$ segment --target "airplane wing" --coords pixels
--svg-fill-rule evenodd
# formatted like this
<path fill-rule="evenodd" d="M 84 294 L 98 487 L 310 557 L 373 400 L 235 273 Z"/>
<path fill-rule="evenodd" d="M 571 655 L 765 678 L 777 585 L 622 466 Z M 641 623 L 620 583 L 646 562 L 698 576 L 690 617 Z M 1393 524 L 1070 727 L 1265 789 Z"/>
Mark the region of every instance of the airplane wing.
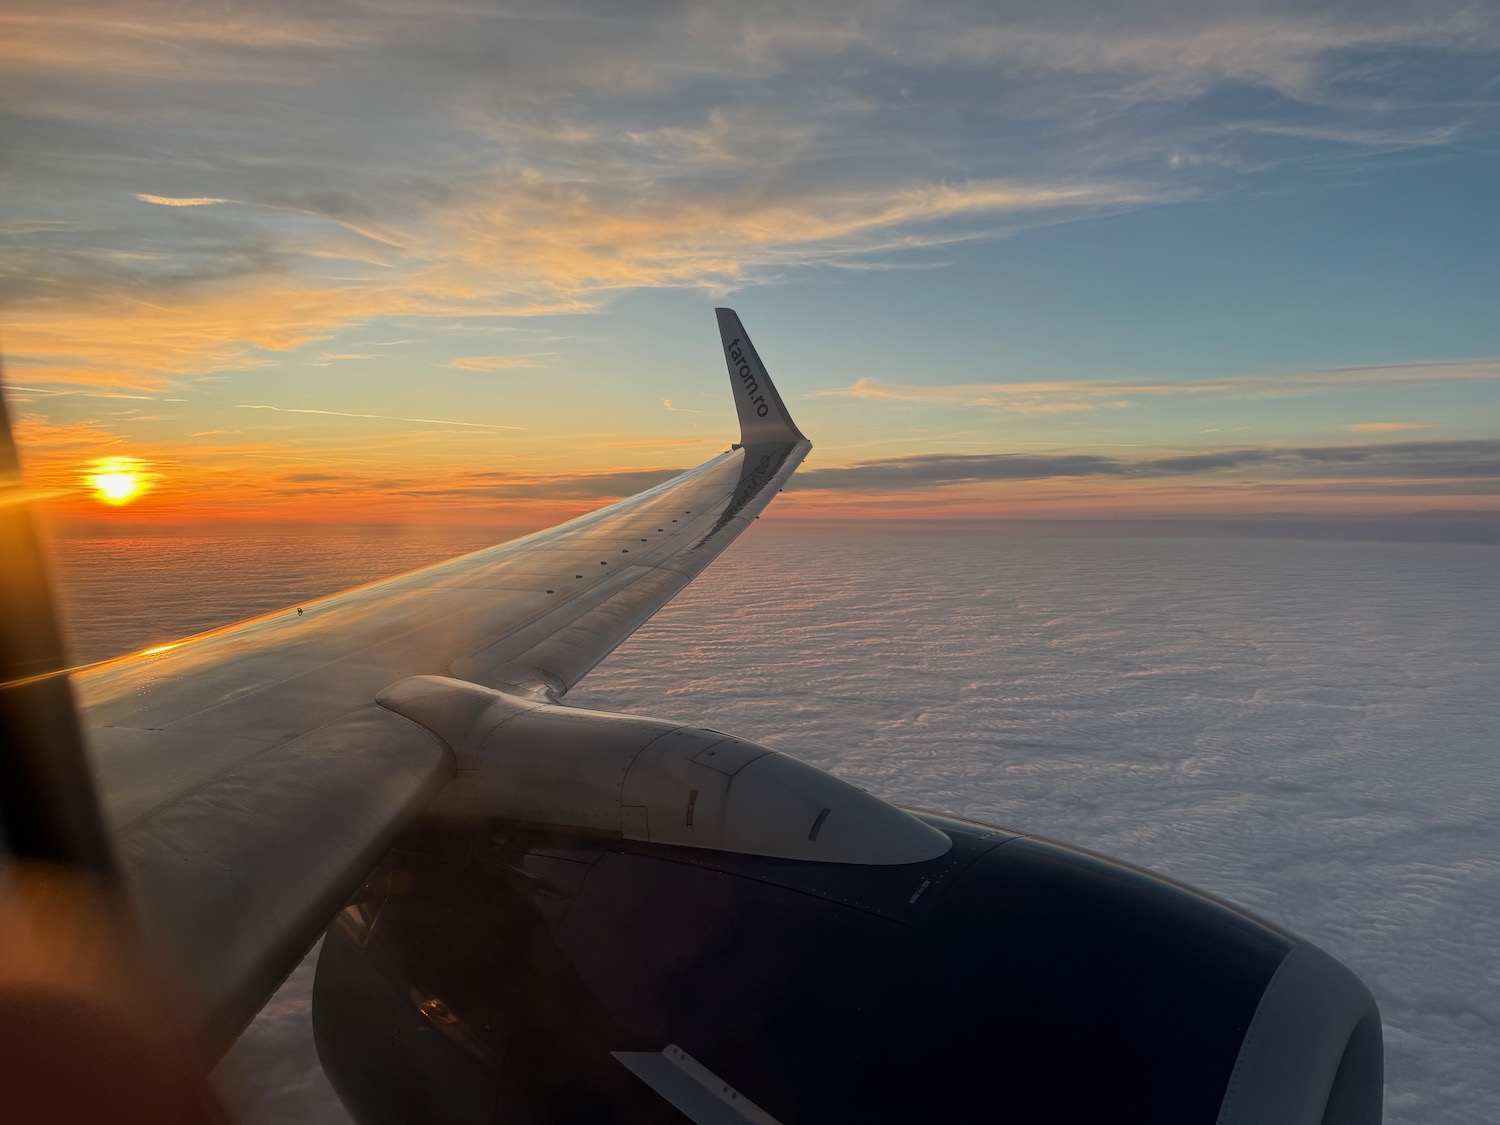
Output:
<path fill-rule="evenodd" d="M 546 701 L 561 695 L 683 588 L 757 517 L 811 448 L 790 417 L 734 312 L 722 308 L 717 314 L 742 429 L 742 442 L 731 450 L 640 494 L 554 528 L 399 577 L 147 651 L 74 674 L 105 815 L 142 924 L 191 1000 L 189 1029 L 214 1052 L 227 1047 L 349 898 L 403 827 L 454 774 L 454 752 L 427 729 L 375 702 L 382 689 L 413 675 L 445 675 Z"/>
<path fill-rule="evenodd" d="M 0 1078 L 54 1111 L 59 1085 L 34 1057 L 74 1079 L 83 1061 L 115 1068 L 92 1085 L 123 1104 L 141 1039 L 176 1022 L 206 1059 L 218 1055 L 324 931 L 312 1014 L 320 1061 L 359 1121 L 600 1120 L 767 1123 L 818 1120 L 1217 1121 L 1222 1125 L 1380 1121 L 1383 1053 L 1379 1011 L 1367 987 L 1323 951 L 1236 907 L 1110 858 L 1007 830 L 899 808 L 794 758 L 711 729 L 556 705 L 558 699 L 743 531 L 809 451 L 734 313 L 718 312 L 742 430 L 735 448 L 653 489 L 559 527 L 450 562 L 74 674 L 103 811 L 94 802 L 55 628 L 13 463 L 0 456 L 0 826 L 23 881 L 52 863 L 104 884 L 105 915 L 67 908 L 58 924 L 35 925 L 37 895 L 0 863 Z M 140 931 L 175 988 L 116 988 L 96 964 Z M 78 957 L 59 957 L 55 936 L 73 936 Z M 118 916 L 120 882 L 139 925 Z"/>

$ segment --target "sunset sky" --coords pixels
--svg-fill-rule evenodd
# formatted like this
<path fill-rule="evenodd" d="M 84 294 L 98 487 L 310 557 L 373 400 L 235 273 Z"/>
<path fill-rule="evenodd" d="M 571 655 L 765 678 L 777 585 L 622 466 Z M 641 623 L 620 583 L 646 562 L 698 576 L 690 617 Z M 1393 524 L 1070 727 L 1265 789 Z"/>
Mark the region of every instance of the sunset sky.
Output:
<path fill-rule="evenodd" d="M 629 493 L 725 448 L 737 433 L 711 308 L 737 308 L 815 451 L 777 507 L 785 516 L 1087 516 L 1500 509 L 1500 8 L 1487 4 L 1044 0 L 975 4 L 446 3 L 441 0 L 237 4 L 7 0 L 0 14 L 0 342 L 30 482 L 57 514 L 113 526 L 224 520 L 397 520 L 538 525 Z M 124 471 L 149 488 L 106 505 L 87 478 Z"/>

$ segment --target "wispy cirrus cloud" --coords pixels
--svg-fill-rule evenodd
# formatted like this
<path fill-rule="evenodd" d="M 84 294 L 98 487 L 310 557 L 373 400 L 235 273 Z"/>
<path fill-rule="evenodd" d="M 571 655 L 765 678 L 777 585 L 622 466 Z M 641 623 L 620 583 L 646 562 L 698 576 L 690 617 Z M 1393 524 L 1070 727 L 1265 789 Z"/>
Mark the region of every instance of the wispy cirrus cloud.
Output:
<path fill-rule="evenodd" d="M 147 300 L 145 279 L 122 272 L 117 286 L 62 279 L 48 289 L 51 300 L 14 304 L 7 326 L 11 345 L 44 363 L 51 381 L 154 387 L 174 378 L 274 362 L 268 356 L 327 336 L 346 325 L 381 317 L 523 316 L 588 311 L 625 288 L 670 286 L 723 287 L 748 283 L 762 271 L 837 264 L 860 267 L 883 253 L 933 247 L 980 235 L 968 220 L 992 221 L 1010 213 L 1081 210 L 1143 199 L 1139 189 L 1117 184 L 1044 184 L 1000 181 L 914 186 L 769 200 L 752 196 L 655 194 L 647 201 L 612 187 L 558 184 L 524 172 L 516 180 L 449 203 L 428 217 L 436 231 L 419 256 L 372 273 L 325 279 L 295 252 L 278 268 L 274 258 L 248 257 L 239 276 L 222 276 L 227 258 L 215 258 L 200 283 L 161 285 Z M 521 367 L 512 357 L 460 357 L 459 369 L 495 370 L 491 360 Z M 77 285 L 74 300 L 56 297 Z M 412 239 L 380 236 L 391 245 Z"/>
<path fill-rule="evenodd" d="M 232 203 L 230 199 L 211 197 L 195 197 L 191 198 L 171 197 L 140 193 L 134 197 L 141 202 L 170 207 L 196 207 Z"/>
<path fill-rule="evenodd" d="M 444 243 L 463 248 L 460 257 L 432 269 L 424 278 L 453 292 L 483 293 L 499 268 L 512 287 L 527 286 L 543 309 L 590 307 L 613 291 L 641 287 L 688 286 L 720 289 L 753 281 L 762 271 L 820 265 L 860 267 L 885 254 L 937 247 L 994 233 L 987 226 L 1008 216 L 1049 211 L 1079 212 L 1152 200 L 1150 189 L 1123 183 L 1059 183 L 993 180 L 932 184 L 894 184 L 881 189 L 811 191 L 779 196 L 739 183 L 701 187 L 692 195 L 673 188 L 647 195 L 610 183 L 558 183 L 529 170 L 455 206 L 441 217 Z"/>
<path fill-rule="evenodd" d="M 1161 380 L 1080 380 L 934 385 L 884 383 L 863 378 L 848 386 L 813 392 L 810 397 L 841 397 L 934 405 L 991 408 L 1019 414 L 1040 414 L 1123 408 L 1132 405 L 1132 398 L 1178 395 L 1222 396 L 1232 398 L 1278 398 L 1375 387 L 1393 388 L 1500 381 L 1500 359 L 1481 359 L 1326 368 L 1309 371 L 1199 379 Z M 1351 432 L 1384 432 L 1423 427 L 1429 423 L 1365 423 L 1345 427 Z"/>
<path fill-rule="evenodd" d="M 1347 432 L 1354 433 L 1390 433 L 1432 428 L 1433 423 L 1423 422 L 1370 422 L 1349 424 L 1344 427 Z"/>
<path fill-rule="evenodd" d="M 1234 7 L 1135 6 L 1126 14 L 1102 6 L 1086 20 L 1041 10 L 1003 13 L 957 5 L 935 12 L 904 0 L 855 13 L 814 5 L 772 14 L 706 6 L 685 20 L 665 10 L 623 22 L 583 1 L 536 11 L 391 3 L 356 12 L 332 5 L 243 16 L 192 3 L 19 2 L 0 17 L 0 92 L 10 114 L 48 128 L 110 126 L 110 160 L 83 178 L 44 154 L 24 161 L 8 203 L 29 212 L 13 252 L 11 345 L 29 348 L 75 378 L 144 384 L 241 366 L 374 317 L 458 318 L 593 310 L 632 287 L 692 286 L 723 290 L 815 267 L 882 269 L 922 263 L 956 243 L 995 239 L 1023 228 L 1201 195 L 1224 169 L 1266 165 L 1266 151 L 1238 152 L 1236 136 L 1375 146 L 1384 138 L 1437 147 L 1456 142 L 1462 126 L 1450 104 L 1358 96 L 1361 51 L 1475 54 L 1500 45 L 1500 22 L 1462 3 L 1433 3 L 1417 20 L 1399 9 L 1314 13 L 1270 3 L 1249 16 Z M 1256 108 L 1218 121 L 1131 118 L 1133 108 L 1186 101 L 1233 82 L 1278 90 L 1285 112 Z M 142 229 L 118 201 L 152 204 L 165 213 Z M 169 308 L 172 331 L 161 332 L 140 312 Z M 224 316 L 225 299 L 255 311 L 243 320 Z M 127 348 L 116 329 L 121 321 L 141 325 Z M 275 113 L 251 95 L 274 88 Z M 52 225 L 84 214 L 83 230 Z"/>
<path fill-rule="evenodd" d="M 965 384 L 937 385 L 889 384 L 862 377 L 850 386 L 811 392 L 809 397 L 838 397 L 928 405 L 997 408 L 1018 414 L 1047 414 L 1070 413 L 1132 406 L 1129 400 L 1110 397 L 1110 393 L 1121 394 L 1127 385 L 1137 394 L 1140 384 L 1119 385 L 1113 389 L 1109 384 L 1084 381 L 1043 381 L 1023 383 Z"/>
<path fill-rule="evenodd" d="M 529 355 L 513 356 L 490 355 L 457 357 L 449 365 L 458 370 L 481 372 L 536 368 L 544 366 L 542 361 L 555 353 L 534 353 Z"/>
<path fill-rule="evenodd" d="M 34 0 L 13 0 L 0 15 L 0 72 L 30 81 L 85 75 L 106 88 L 159 87 L 187 79 L 221 83 L 268 84 L 303 75 L 313 53 L 371 44 L 377 37 L 370 22 L 338 17 L 335 12 L 299 14 L 295 11 L 238 13 L 201 3 L 141 0 L 125 7 L 98 0 L 53 4 Z M 84 100 L 35 90 L 26 100 L 33 113 L 39 105 L 59 115 L 74 116 L 84 110 Z"/>
<path fill-rule="evenodd" d="M 658 484 L 681 471 L 681 468 L 644 468 L 585 473 L 486 472 L 453 474 L 446 481 L 396 489 L 397 494 L 413 499 L 444 501 L 499 500 L 550 501 L 568 500 L 603 501 L 629 496 Z"/>
<path fill-rule="evenodd" d="M 372 353 L 343 353 L 321 352 L 316 358 L 306 361 L 307 366 L 320 367 L 326 367 L 341 363 L 365 360 L 377 357 Z"/>
<path fill-rule="evenodd" d="M 236 409 L 270 411 L 279 413 L 299 415 L 314 415 L 431 425 L 450 426 L 468 429 L 506 431 L 520 431 L 523 427 L 420 417 L 411 417 L 381 414 L 338 411 L 324 409 L 283 407 L 265 404 L 238 404 Z"/>

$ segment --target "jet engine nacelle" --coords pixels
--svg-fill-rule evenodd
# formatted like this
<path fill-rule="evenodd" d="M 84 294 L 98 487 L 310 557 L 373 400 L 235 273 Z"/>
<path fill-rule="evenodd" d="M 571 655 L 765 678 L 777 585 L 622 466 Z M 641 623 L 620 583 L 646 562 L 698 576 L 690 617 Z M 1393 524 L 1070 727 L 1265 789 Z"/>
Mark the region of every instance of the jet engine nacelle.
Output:
<path fill-rule="evenodd" d="M 1365 986 L 1324 952 L 1232 906 L 1122 862 L 1005 830 L 896 809 L 800 764 L 762 774 L 776 781 L 734 792 L 755 770 L 790 759 L 712 731 L 620 716 L 593 716 L 449 681 L 420 679 L 387 692 L 386 705 L 440 733 L 459 757 L 450 794 L 404 836 L 324 939 L 314 996 L 314 1028 L 325 1071 L 361 1123 L 578 1121 L 778 1123 L 842 1121 L 1201 1122 L 1205 1125 L 1363 1125 L 1381 1119 L 1382 1051 L 1379 1015 Z"/>
<path fill-rule="evenodd" d="M 379 695 L 381 705 L 418 722 L 443 738 L 457 756 L 457 793 L 486 815 L 553 830 L 780 858 L 877 865 L 908 863 L 937 858 L 950 848 L 948 838 L 916 818 L 823 771 L 767 748 L 717 731 L 653 719 L 546 704 L 456 680 L 424 675 L 399 682 Z"/>

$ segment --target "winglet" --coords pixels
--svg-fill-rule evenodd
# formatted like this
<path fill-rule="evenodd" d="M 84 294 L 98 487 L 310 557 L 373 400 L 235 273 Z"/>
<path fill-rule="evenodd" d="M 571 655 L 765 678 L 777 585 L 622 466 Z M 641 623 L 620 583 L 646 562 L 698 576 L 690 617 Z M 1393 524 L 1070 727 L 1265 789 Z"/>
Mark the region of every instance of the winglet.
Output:
<path fill-rule="evenodd" d="M 726 308 L 718 308 L 716 314 L 741 425 L 741 444 L 787 443 L 806 440 L 789 415 L 781 398 L 735 312 Z"/>

